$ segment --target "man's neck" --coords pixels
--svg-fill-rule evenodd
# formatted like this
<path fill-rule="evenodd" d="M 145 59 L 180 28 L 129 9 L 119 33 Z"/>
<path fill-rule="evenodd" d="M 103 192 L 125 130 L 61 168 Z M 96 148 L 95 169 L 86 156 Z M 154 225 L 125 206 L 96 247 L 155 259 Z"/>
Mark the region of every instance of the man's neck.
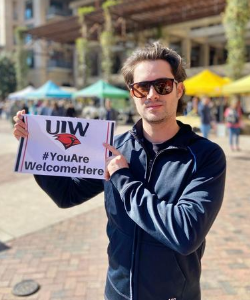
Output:
<path fill-rule="evenodd" d="M 145 138 L 149 141 L 153 143 L 162 143 L 170 139 L 176 135 L 179 130 L 179 126 L 177 123 L 176 119 L 172 120 L 170 120 L 167 122 L 158 123 L 158 124 L 153 123 L 149 123 L 144 120 L 142 121 L 143 123 L 143 134 Z"/>

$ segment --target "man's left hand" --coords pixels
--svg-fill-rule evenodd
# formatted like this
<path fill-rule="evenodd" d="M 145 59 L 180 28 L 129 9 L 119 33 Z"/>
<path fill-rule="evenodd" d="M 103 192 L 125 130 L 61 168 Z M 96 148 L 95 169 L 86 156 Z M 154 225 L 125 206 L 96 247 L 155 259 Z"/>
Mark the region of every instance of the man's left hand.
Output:
<path fill-rule="evenodd" d="M 128 164 L 124 156 L 114 147 L 106 143 L 103 143 L 104 147 L 106 147 L 112 154 L 112 156 L 111 157 L 107 157 L 106 162 L 105 179 L 108 180 L 109 180 L 113 173 L 120 169 L 125 168 L 129 168 Z"/>

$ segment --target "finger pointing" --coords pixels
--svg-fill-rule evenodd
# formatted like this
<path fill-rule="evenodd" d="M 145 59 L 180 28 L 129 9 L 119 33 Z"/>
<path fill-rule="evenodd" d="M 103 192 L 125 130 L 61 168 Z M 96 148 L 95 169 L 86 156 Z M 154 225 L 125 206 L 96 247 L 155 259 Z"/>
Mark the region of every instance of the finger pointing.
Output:
<path fill-rule="evenodd" d="M 116 148 L 112 146 L 107 143 L 103 143 L 103 146 L 107 148 L 112 154 L 116 156 L 121 154 Z"/>

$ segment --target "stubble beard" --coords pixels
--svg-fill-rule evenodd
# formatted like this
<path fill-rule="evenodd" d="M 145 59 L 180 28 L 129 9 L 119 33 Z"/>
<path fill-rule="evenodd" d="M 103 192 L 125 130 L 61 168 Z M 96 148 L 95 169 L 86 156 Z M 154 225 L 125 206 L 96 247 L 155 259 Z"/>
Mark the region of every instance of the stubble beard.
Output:
<path fill-rule="evenodd" d="M 165 117 L 164 117 L 157 119 L 152 119 L 145 117 L 144 119 L 147 123 L 152 125 L 157 124 L 165 123 L 167 120 L 168 119 L 166 115 Z"/>
<path fill-rule="evenodd" d="M 146 114 L 143 116 L 141 117 L 149 124 L 154 125 L 159 124 L 166 123 L 173 118 L 173 114 L 169 114 L 169 113 L 165 111 L 165 113 L 161 115 L 157 116 L 151 116 Z"/>
<path fill-rule="evenodd" d="M 157 111 L 155 115 L 152 113 L 145 111 L 147 110 L 141 109 L 143 110 L 139 111 L 138 107 L 137 110 L 143 120 L 150 125 L 157 125 L 167 123 L 170 121 L 171 123 L 171 120 L 176 118 L 176 114 L 177 106 L 175 110 L 168 110 L 166 106 L 163 111 L 157 115 Z"/>

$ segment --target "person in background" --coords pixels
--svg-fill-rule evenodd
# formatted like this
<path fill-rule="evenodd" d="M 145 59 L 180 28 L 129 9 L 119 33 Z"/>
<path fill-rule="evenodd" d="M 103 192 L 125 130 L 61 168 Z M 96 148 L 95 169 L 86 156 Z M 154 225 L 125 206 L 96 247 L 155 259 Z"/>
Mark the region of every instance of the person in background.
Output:
<path fill-rule="evenodd" d="M 66 116 L 69 117 L 76 117 L 77 115 L 76 111 L 72 102 L 71 100 L 68 104 L 67 108 L 66 109 Z"/>
<path fill-rule="evenodd" d="M 82 117 L 88 119 L 99 119 L 99 115 L 98 110 L 95 105 L 94 103 L 95 102 L 91 100 L 90 102 L 89 100 L 88 106 L 87 104 L 84 108 L 83 106 L 82 113 Z"/>
<path fill-rule="evenodd" d="M 36 115 L 37 115 L 37 107 L 33 100 L 29 100 L 31 101 L 28 101 L 29 114 Z"/>
<path fill-rule="evenodd" d="M 10 103 L 10 120 L 12 123 L 13 125 L 14 123 L 14 122 L 13 118 L 20 109 L 22 108 L 21 104 L 22 103 L 18 101 L 14 101 L 11 105 Z M 24 113 L 26 113 L 25 111 L 24 109 Z"/>
<path fill-rule="evenodd" d="M 112 107 L 112 103 L 108 98 L 105 102 L 106 116 L 106 118 L 104 119 L 109 120 L 116 121 L 118 116 L 118 112 Z"/>
<path fill-rule="evenodd" d="M 2 113 L 4 109 L 4 102 L 2 101 L 0 101 L 0 120 L 2 117 Z"/>
<path fill-rule="evenodd" d="M 240 103 L 237 98 L 233 98 L 230 102 L 230 106 L 225 110 L 224 115 L 226 121 L 226 125 L 228 129 L 229 133 L 229 144 L 232 151 L 236 150 L 240 151 L 239 143 L 239 139 L 241 128 L 242 110 L 240 104 Z"/>
<path fill-rule="evenodd" d="M 52 107 L 51 116 L 58 116 L 62 117 L 61 113 L 62 113 L 61 109 L 59 105 L 55 100 L 52 104 Z"/>
<path fill-rule="evenodd" d="M 66 116 L 66 107 L 65 109 L 66 104 L 65 100 L 59 100 L 57 104 L 58 114 L 60 116 Z"/>
<path fill-rule="evenodd" d="M 195 95 L 192 99 L 192 113 L 190 114 L 197 116 L 198 114 L 198 108 L 200 104 L 200 98 L 196 96 Z"/>
<path fill-rule="evenodd" d="M 186 113 L 187 115 L 191 113 L 193 109 L 193 103 L 192 99 L 189 99 L 186 106 Z"/>
<path fill-rule="evenodd" d="M 22 104 L 22 110 L 25 110 L 25 114 L 29 114 L 29 109 L 28 105 L 24 102 Z"/>
<path fill-rule="evenodd" d="M 202 135 L 204 138 L 208 138 L 211 128 L 212 117 L 211 113 L 210 100 L 210 98 L 206 96 L 202 98 L 201 102 L 198 107 L 198 113 L 200 117 L 201 126 L 200 127 Z"/>
<path fill-rule="evenodd" d="M 109 260 L 104 299 L 109 300 L 201 300 L 200 284 L 201 261 L 205 248 L 205 239 L 221 207 L 224 192 L 226 165 L 225 156 L 221 148 L 216 144 L 194 133 L 189 125 L 184 124 L 176 119 L 177 112 L 181 112 L 182 100 L 185 91 L 183 82 L 186 78 L 182 58 L 174 51 L 157 42 L 135 50 L 122 67 L 122 73 L 141 119 L 128 131 L 116 137 L 113 146 L 103 143 L 104 147 L 111 152 L 113 156 L 106 158 L 105 180 L 36 175 L 35 178 L 40 187 L 52 198 L 59 207 L 67 208 L 80 204 L 105 191 L 105 207 L 108 219 L 107 232 L 109 239 L 108 254 Z M 14 118 L 15 122 L 14 137 L 26 137 L 28 133 L 20 110 Z"/>
<path fill-rule="evenodd" d="M 45 115 L 50 116 L 52 114 L 52 110 L 50 101 L 49 100 L 45 100 L 44 103 L 43 101 L 40 107 L 40 115 Z"/>

